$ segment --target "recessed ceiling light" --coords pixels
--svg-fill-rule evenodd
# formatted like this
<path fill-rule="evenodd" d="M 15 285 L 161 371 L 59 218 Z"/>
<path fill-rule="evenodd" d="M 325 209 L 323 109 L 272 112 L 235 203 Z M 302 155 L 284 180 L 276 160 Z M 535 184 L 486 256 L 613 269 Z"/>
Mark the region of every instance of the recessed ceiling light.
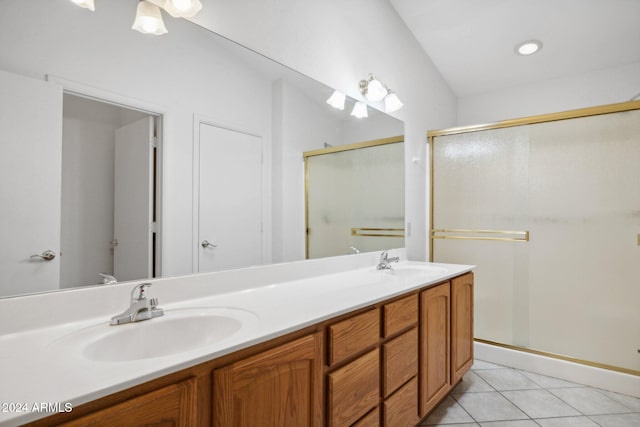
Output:
<path fill-rule="evenodd" d="M 515 48 L 516 53 L 526 56 L 538 52 L 542 47 L 542 43 L 537 40 L 529 40 L 518 44 Z"/>

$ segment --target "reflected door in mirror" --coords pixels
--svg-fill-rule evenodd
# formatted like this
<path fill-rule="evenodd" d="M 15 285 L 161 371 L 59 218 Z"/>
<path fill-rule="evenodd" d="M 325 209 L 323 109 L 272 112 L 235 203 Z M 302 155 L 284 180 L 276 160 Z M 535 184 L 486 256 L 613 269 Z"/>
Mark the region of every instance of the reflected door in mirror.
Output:
<path fill-rule="evenodd" d="M 256 136 L 223 128 L 200 122 L 199 129 L 199 229 L 197 244 L 199 273 L 263 264 L 262 204 L 263 192 L 262 137 Z"/>
<path fill-rule="evenodd" d="M 0 296 L 46 291 L 59 288 L 60 258 L 30 257 L 50 250 L 58 254 L 60 246 L 61 167 L 62 129 L 62 88 L 56 85 L 0 71 L 0 144 L 2 151 L 0 158 L 0 216 L 2 223 L 0 238 Z"/>

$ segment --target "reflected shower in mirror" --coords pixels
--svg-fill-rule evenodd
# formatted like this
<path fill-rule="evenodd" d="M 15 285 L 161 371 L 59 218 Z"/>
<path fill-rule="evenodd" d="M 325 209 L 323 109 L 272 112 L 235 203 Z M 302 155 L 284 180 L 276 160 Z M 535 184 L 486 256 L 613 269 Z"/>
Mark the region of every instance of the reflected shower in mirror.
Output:
<path fill-rule="evenodd" d="M 306 173 L 307 258 L 315 258 L 404 247 L 404 192 L 398 190 L 404 188 L 404 160 L 403 137 L 370 141 L 338 147 L 332 147 L 305 153 Z"/>
<path fill-rule="evenodd" d="M 135 10 L 135 2 L 105 2 L 93 13 L 64 1 L 36 0 L 2 0 L 0 8 L 0 52 L 0 171 L 0 219 L 9 226 L 0 231 L 0 297 L 100 284 L 114 276 L 118 281 L 170 276 L 305 259 L 305 184 L 303 152 L 404 134 L 403 122 L 371 108 L 367 119 L 356 119 L 348 115 L 356 100 L 348 99 L 344 112 L 325 104 L 334 90 L 184 19 L 167 21 L 169 33 L 161 37 L 143 36 L 126 26 Z M 134 161 L 131 153 L 118 160 L 115 138 L 134 123 L 146 140 L 144 156 Z M 240 215 L 247 208 L 238 202 L 238 196 L 252 194 L 251 218 Z M 118 232 L 118 220 L 134 212 L 142 214 L 128 222 L 127 231 Z M 118 185 L 124 185 L 126 198 L 118 214 Z M 224 175 L 214 175 L 221 170 L 210 159 L 230 167 Z M 128 173 L 119 168 L 123 160 L 130 160 Z M 203 220 L 222 217 L 205 228 Z M 125 270 L 119 269 L 119 258 L 129 264 Z M 50 259 L 43 257 L 47 250 L 56 255 Z M 246 151 L 231 151 L 242 146 Z"/>

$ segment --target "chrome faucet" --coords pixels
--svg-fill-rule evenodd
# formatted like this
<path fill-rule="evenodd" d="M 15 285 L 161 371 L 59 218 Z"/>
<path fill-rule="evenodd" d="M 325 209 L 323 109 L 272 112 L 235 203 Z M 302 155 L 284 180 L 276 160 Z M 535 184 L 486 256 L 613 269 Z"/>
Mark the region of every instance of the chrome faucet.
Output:
<path fill-rule="evenodd" d="M 389 258 L 388 255 L 388 251 L 383 251 L 381 255 L 379 263 L 376 268 L 378 269 L 376 270 L 388 270 L 392 268 L 390 264 L 392 262 L 399 262 L 399 257 L 395 257 Z"/>
<path fill-rule="evenodd" d="M 164 315 L 163 309 L 157 307 L 158 302 L 157 298 L 147 298 L 145 292 L 145 288 L 150 287 L 152 283 L 144 283 L 134 287 L 131 294 L 131 300 L 130 307 L 122 313 L 111 318 L 110 325 L 117 325 L 141 321 Z"/>

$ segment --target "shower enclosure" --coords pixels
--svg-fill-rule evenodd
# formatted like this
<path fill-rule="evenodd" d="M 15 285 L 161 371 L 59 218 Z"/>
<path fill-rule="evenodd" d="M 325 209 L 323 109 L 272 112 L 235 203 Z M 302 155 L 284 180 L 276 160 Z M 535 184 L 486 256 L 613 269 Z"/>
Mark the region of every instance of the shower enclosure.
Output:
<path fill-rule="evenodd" d="M 433 261 L 476 264 L 475 336 L 477 340 L 516 348 L 633 374 L 640 375 L 640 157 L 640 101 L 501 122 L 497 124 L 430 132 L 432 203 L 431 257 Z"/>
<path fill-rule="evenodd" d="M 315 258 L 404 247 L 404 136 L 400 136 L 313 151 L 304 153 L 306 180 L 306 248 L 307 258 Z"/>

